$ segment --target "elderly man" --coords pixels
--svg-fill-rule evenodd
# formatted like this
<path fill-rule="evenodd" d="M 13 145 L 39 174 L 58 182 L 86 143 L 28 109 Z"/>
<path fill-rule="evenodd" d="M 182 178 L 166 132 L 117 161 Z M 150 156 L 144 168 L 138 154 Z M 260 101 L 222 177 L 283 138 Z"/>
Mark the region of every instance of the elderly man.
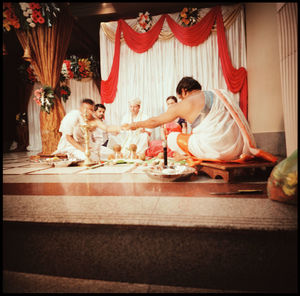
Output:
<path fill-rule="evenodd" d="M 93 140 L 92 133 L 97 127 L 107 132 L 119 132 L 121 127 L 115 126 L 107 126 L 102 122 L 98 119 L 94 117 L 94 101 L 90 99 L 83 99 L 80 106 L 80 110 L 73 110 L 66 114 L 61 123 L 59 131 L 62 133 L 61 139 L 60 140 L 56 151 L 52 153 L 53 155 L 58 154 L 66 154 L 69 159 L 84 160 L 86 159 L 85 150 L 85 142 L 83 125 L 85 125 L 85 117 L 86 115 L 90 131 L 89 134 L 89 145 L 91 154 L 90 159 L 94 161 L 99 161 L 101 157 L 101 151 L 99 145 Z M 112 151 L 108 151 L 107 155 L 113 152 Z"/>
<path fill-rule="evenodd" d="M 134 143 L 137 147 L 136 153 L 140 156 L 144 154 L 147 149 L 149 145 L 149 139 L 151 135 L 151 129 L 140 128 L 133 131 L 129 130 L 130 131 L 123 131 L 117 136 L 110 136 L 108 144 L 108 148 L 113 148 L 114 145 L 117 144 L 121 145 L 122 149 L 121 152 L 125 158 L 128 158 L 130 154 L 129 146 Z M 138 121 L 146 120 L 148 118 L 147 114 L 143 113 L 140 109 L 141 105 L 141 99 L 134 99 L 129 101 L 129 105 L 130 111 L 122 118 L 121 125 L 125 124 L 129 124 Z"/>

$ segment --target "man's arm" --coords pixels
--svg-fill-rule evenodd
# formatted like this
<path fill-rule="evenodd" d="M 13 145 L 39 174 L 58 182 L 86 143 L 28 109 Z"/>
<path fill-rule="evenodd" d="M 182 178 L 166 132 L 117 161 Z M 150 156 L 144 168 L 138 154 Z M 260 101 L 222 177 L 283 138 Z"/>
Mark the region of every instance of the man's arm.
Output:
<path fill-rule="evenodd" d="M 96 126 L 103 130 L 107 132 L 115 133 L 119 133 L 121 128 L 119 127 L 121 126 L 109 126 L 105 125 L 102 121 L 98 119 L 94 119 L 90 124 L 92 127 L 95 126 Z"/>
<path fill-rule="evenodd" d="M 72 135 L 66 135 L 66 138 L 69 143 L 79 150 L 83 152 L 85 152 L 85 147 L 80 144 L 74 139 Z"/>
<path fill-rule="evenodd" d="M 173 106 L 169 107 L 169 109 L 164 113 L 158 116 L 152 117 L 146 120 L 142 121 L 134 122 L 130 124 L 124 124 L 122 127 L 135 130 L 135 129 L 140 128 L 155 128 L 164 124 L 172 121 L 179 117 L 178 112 L 180 112 L 180 109 L 176 106 L 179 104 L 174 104 Z"/>

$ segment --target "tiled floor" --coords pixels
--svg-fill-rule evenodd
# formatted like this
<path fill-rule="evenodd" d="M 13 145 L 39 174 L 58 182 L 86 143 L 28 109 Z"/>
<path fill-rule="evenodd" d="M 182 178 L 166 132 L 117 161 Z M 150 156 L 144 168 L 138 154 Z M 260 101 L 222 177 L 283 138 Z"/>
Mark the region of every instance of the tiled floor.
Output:
<path fill-rule="evenodd" d="M 26 222 L 99 224 L 186 227 L 213 228 L 217 229 L 293 230 L 297 230 L 297 207 L 272 201 L 267 196 L 266 181 L 252 181 L 228 183 L 221 179 L 214 180 L 204 174 L 196 175 L 184 181 L 160 181 L 149 178 L 143 171 L 142 167 L 134 167 L 130 164 L 115 165 L 110 167 L 100 167 L 93 169 L 82 167 L 53 168 L 49 165 L 31 162 L 29 158 L 33 153 L 25 152 L 3 154 L 3 221 Z M 113 288 L 112 284 L 98 281 L 99 291 L 136 291 L 140 289 L 150 292 L 188 292 L 190 291 L 179 287 L 169 287 L 132 284 L 128 285 L 118 284 Z M 233 195 L 212 195 L 211 192 L 236 191 L 240 189 L 261 189 L 263 194 Z M 30 284 L 40 280 L 37 275 L 24 275 L 16 273 L 10 275 L 10 279 L 21 281 L 28 279 Z M 89 289 L 90 281 L 80 283 L 82 289 Z M 54 286 L 52 279 L 45 277 L 41 280 Z M 67 280 L 60 286 L 75 284 Z M 191 288 L 190 292 L 202 292 L 194 290 Z M 56 283 L 63 279 L 55 279 Z"/>
<path fill-rule="evenodd" d="M 295 207 L 280 204 L 267 199 L 266 181 L 255 181 L 228 183 L 221 179 L 212 179 L 203 173 L 199 175 L 194 175 L 187 180 L 174 182 L 165 180 L 161 181 L 149 178 L 143 171 L 143 167 L 130 164 L 120 164 L 92 169 L 84 167 L 71 167 L 55 168 L 43 163 L 33 163 L 29 158 L 32 153 L 28 152 L 19 152 L 3 154 L 3 219 L 10 221 L 55 222 L 103 223 L 137 224 L 146 225 L 161 225 L 221 227 L 271 229 L 284 229 L 296 227 L 295 221 L 296 213 Z M 233 195 L 212 195 L 211 192 L 236 191 L 240 189 L 261 189 L 263 194 Z"/>

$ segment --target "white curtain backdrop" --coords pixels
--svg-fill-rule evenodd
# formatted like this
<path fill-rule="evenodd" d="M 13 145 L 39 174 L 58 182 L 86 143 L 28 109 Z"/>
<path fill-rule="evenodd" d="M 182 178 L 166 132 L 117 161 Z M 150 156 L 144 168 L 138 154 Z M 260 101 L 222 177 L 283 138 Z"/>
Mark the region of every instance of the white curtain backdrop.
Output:
<path fill-rule="evenodd" d="M 67 114 L 70 110 L 79 109 L 82 99 L 87 98 L 91 99 L 96 103 L 94 104 L 98 104 L 101 102 L 100 97 L 99 91 L 95 83 L 92 79 L 78 81 L 73 79 L 69 79 L 67 83 L 70 88 L 71 92 L 69 98 L 65 104 L 62 100 L 62 103 Z"/>
<path fill-rule="evenodd" d="M 29 144 L 26 149 L 29 151 L 33 151 L 38 153 L 42 151 L 42 144 L 40 130 L 40 107 L 33 99 L 35 90 L 42 87 L 41 83 L 37 81 L 34 85 L 28 104 L 27 111 L 28 122 L 29 136 Z"/>
<path fill-rule="evenodd" d="M 133 51 L 127 46 L 125 42 L 121 42 L 119 76 L 117 93 L 113 104 L 106 104 L 106 120 L 108 124 L 120 124 L 122 116 L 129 110 L 128 101 L 134 98 L 140 98 L 142 102 L 141 110 L 149 116 L 155 116 L 166 111 L 166 98 L 171 95 L 176 95 L 176 87 L 181 78 L 185 76 L 191 76 L 200 82 L 203 90 L 214 88 L 227 88 L 225 80 L 223 76 L 221 65 L 218 53 L 217 38 L 216 32 L 213 32 L 207 40 L 198 46 L 191 47 L 182 44 L 177 39 L 173 37 L 167 40 L 158 39 L 153 46 L 147 52 L 140 54 Z M 226 34 L 229 52 L 233 67 L 238 68 L 242 66 L 246 68 L 246 53 L 244 19 L 244 12 L 242 8 L 234 23 L 226 30 Z M 100 24 L 100 56 L 101 74 L 103 81 L 108 78 L 112 65 L 114 54 L 114 43 L 106 35 Z M 117 26 L 117 22 L 109 22 L 104 25 L 115 33 Z M 136 26 L 136 19 L 130 19 L 125 21 L 132 27 Z M 159 128 L 153 130 L 152 138 L 159 138 Z M 166 20 L 163 26 L 163 31 L 171 31 Z M 168 14 L 176 21 L 178 21 L 178 13 Z M 227 6 L 221 10 L 223 15 L 229 10 L 233 8 Z M 201 16 L 205 16 L 210 9 L 201 9 Z M 153 16 L 153 23 L 157 22 L 161 15 Z M 239 101 L 239 93 L 234 95 L 237 101 Z"/>
<path fill-rule="evenodd" d="M 92 79 L 78 81 L 71 78 L 67 83 L 71 90 L 71 94 L 69 98 L 66 103 L 62 102 L 64 108 L 67 114 L 70 110 L 79 109 L 81 100 L 85 98 L 93 99 L 96 104 L 100 103 L 100 96 L 99 91 L 95 83 Z M 28 116 L 29 134 L 29 144 L 27 147 L 27 151 L 33 151 L 42 152 L 42 146 L 40 130 L 40 121 L 39 117 L 40 113 L 40 108 L 33 99 L 35 90 L 43 86 L 39 83 L 35 83 L 28 105 L 27 112 Z"/>

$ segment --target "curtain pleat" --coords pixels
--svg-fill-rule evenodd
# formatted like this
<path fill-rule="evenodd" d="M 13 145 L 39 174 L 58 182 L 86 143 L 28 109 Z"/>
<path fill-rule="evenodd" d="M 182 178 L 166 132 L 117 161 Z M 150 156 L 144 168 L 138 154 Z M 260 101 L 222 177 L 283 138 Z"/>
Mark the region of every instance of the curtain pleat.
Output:
<path fill-rule="evenodd" d="M 107 80 L 101 82 L 101 98 L 103 103 L 112 103 L 116 95 L 119 76 L 120 50 L 120 40 L 122 31 L 127 45 L 134 51 L 138 53 L 142 53 L 151 49 L 154 43 L 157 39 L 165 18 L 167 19 L 168 24 L 174 35 L 181 43 L 190 46 L 196 46 L 204 42 L 210 36 L 213 25 L 216 20 L 217 26 L 218 48 L 224 77 L 227 84 L 227 88 L 234 93 L 241 92 L 240 106 L 246 118 L 248 117 L 247 106 L 247 95 L 248 91 L 247 84 L 247 73 L 244 67 L 237 69 L 233 67 L 228 50 L 224 25 L 223 20 L 221 6 L 216 6 L 209 11 L 196 25 L 189 27 L 183 27 L 175 22 L 169 15 L 162 15 L 155 25 L 146 33 L 139 33 L 135 31 L 123 20 L 119 20 L 116 35 L 115 42 L 114 59 L 110 74 Z"/>
<path fill-rule="evenodd" d="M 218 50 L 217 34 L 214 33 L 209 35 L 206 41 L 196 46 L 191 47 L 183 44 L 176 38 L 171 38 L 167 40 L 158 39 L 148 51 L 140 54 L 135 52 L 129 48 L 125 42 L 121 44 L 120 51 L 119 78 L 118 87 L 115 99 L 110 103 L 106 105 L 106 120 L 108 124 L 120 124 L 122 116 L 129 111 L 128 100 L 138 98 L 142 100 L 141 111 L 150 116 L 156 116 L 161 113 L 166 111 L 167 107 L 165 100 L 169 95 L 176 95 L 175 91 L 178 82 L 184 76 L 192 76 L 199 81 L 204 90 L 219 88 L 227 88 L 226 82 L 223 75 Z M 240 9 L 240 13 L 237 17 L 236 20 L 225 33 L 228 43 L 228 48 L 232 64 L 236 69 L 242 66 L 246 68 L 246 51 L 244 25 L 244 11 Z M 111 72 L 114 57 L 114 53 L 115 43 L 110 40 L 102 29 L 102 23 L 100 29 L 100 49 L 101 71 L 102 80 L 107 78 Z M 152 138 L 159 138 L 159 128 L 153 129 Z M 118 22 L 110 22 L 108 26 L 112 29 L 117 28 Z M 240 102 L 240 92 L 232 95 L 237 102 Z M 131 27 L 137 20 L 125 20 Z M 164 22 L 164 29 L 169 31 L 168 22 Z M 177 16 L 170 15 L 174 20 Z M 161 17 L 159 16 L 154 16 L 157 20 Z"/>
<path fill-rule="evenodd" d="M 58 85 L 62 65 L 69 43 L 73 23 L 73 19 L 67 10 L 62 7 L 61 10 L 51 28 L 44 25 L 40 25 L 27 31 L 27 36 L 24 38 L 28 38 L 32 61 L 31 61 L 34 71 L 43 85 L 47 85 L 51 87 L 55 90 Z M 54 105 L 49 114 L 45 112 L 40 112 L 40 125 L 42 144 L 42 154 L 48 155 L 49 154 L 56 150 L 60 137 L 59 129 L 60 123 L 65 114 L 65 111 L 59 98 L 55 94 Z M 22 35 L 26 34 L 26 32 L 16 30 L 17 34 Z M 23 50 L 24 40 L 22 44 Z"/>
<path fill-rule="evenodd" d="M 211 9 L 209 13 L 196 24 L 190 27 L 184 27 L 180 25 L 167 15 L 166 19 L 167 19 L 169 25 L 175 37 L 182 43 L 189 46 L 196 46 L 200 44 L 206 40 L 210 34 L 218 12 L 218 7 L 216 7 Z"/>
<path fill-rule="evenodd" d="M 287 157 L 297 149 L 298 135 L 298 73 L 297 69 L 298 61 L 298 47 L 297 43 L 298 39 L 297 29 L 298 21 L 298 3 L 285 3 L 278 12 L 279 46 L 281 79 L 283 108 L 284 122 L 286 143 Z"/>

